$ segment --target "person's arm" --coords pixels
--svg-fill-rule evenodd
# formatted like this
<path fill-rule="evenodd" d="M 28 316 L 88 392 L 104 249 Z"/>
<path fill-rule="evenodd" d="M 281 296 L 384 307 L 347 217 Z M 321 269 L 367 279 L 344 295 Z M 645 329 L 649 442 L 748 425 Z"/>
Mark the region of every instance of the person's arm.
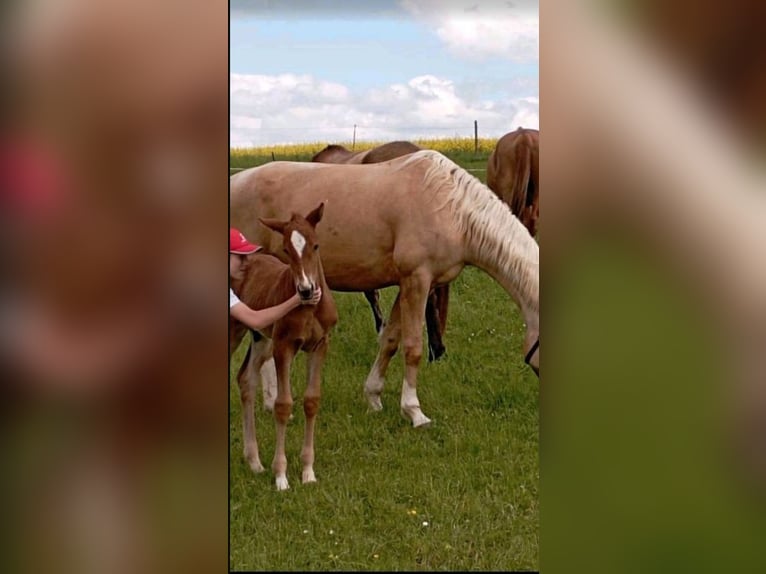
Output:
<path fill-rule="evenodd" d="M 230 315 L 254 330 L 259 330 L 269 326 L 292 310 L 300 305 L 300 297 L 296 294 L 285 301 L 275 306 L 259 310 L 252 309 L 241 301 L 230 308 Z"/>
<path fill-rule="evenodd" d="M 297 307 L 303 304 L 317 304 L 321 298 L 321 290 L 319 288 L 312 299 L 305 301 L 301 300 L 297 293 L 282 303 L 275 306 L 259 310 L 252 309 L 244 303 L 240 301 L 230 307 L 230 315 L 254 330 L 259 330 L 269 326 Z"/>

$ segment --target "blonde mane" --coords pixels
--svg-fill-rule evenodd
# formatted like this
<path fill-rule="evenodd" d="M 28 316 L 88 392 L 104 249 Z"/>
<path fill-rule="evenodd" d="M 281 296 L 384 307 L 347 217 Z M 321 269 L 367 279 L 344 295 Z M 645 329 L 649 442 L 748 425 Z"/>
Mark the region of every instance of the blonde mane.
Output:
<path fill-rule="evenodd" d="M 478 179 L 443 155 L 429 149 L 412 154 L 404 165 L 421 161 L 428 161 L 429 165 L 424 175 L 424 188 L 436 194 L 446 194 L 442 207 L 448 208 L 454 216 L 454 221 L 459 231 L 465 238 L 470 252 L 487 263 L 500 269 L 511 284 L 521 300 L 535 312 L 539 311 L 539 247 L 522 223 L 512 213 L 509 207 Z"/>

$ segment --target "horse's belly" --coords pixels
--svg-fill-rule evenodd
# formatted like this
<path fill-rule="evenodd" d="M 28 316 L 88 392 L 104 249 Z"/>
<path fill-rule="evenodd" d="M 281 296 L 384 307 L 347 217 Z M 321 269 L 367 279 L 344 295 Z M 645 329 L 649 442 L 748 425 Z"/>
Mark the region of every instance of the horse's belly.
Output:
<path fill-rule="evenodd" d="M 331 289 L 339 291 L 364 291 L 376 289 L 398 284 L 399 280 L 398 274 L 384 264 L 377 267 L 372 267 L 362 264 L 356 264 L 350 261 L 346 262 L 340 262 L 336 265 L 328 265 L 323 262 L 325 277 L 327 282 Z"/>

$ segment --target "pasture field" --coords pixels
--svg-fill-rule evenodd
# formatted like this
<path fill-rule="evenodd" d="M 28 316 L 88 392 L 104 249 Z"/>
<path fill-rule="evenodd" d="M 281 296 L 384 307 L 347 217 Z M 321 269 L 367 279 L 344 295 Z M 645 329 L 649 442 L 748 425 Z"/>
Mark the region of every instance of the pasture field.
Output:
<path fill-rule="evenodd" d="M 241 412 L 236 374 L 246 348 L 236 350 L 230 369 L 230 570 L 538 570 L 539 514 L 538 413 L 539 381 L 523 361 L 521 350 L 525 330 L 516 305 L 499 285 L 476 268 L 467 268 L 451 285 L 450 304 L 445 341 L 447 355 L 439 362 L 427 364 L 425 349 L 418 380 L 418 393 L 424 413 L 434 421 L 428 428 L 413 429 L 398 411 L 404 364 L 399 352 L 390 364 L 381 412 L 370 411 L 363 393 L 363 383 L 378 351 L 372 315 L 363 294 L 334 292 L 340 313 L 323 371 L 322 400 L 316 424 L 316 484 L 301 485 L 300 451 L 304 426 L 302 395 L 305 388 L 305 355 L 297 356 L 291 377 L 294 400 L 294 418 L 288 425 L 287 444 L 289 491 L 277 492 L 270 467 L 274 449 L 274 421 L 263 409 L 260 389 L 256 395 L 256 430 L 265 473 L 253 474 L 242 456 Z M 232 150 L 232 165 L 254 165 L 272 160 L 270 151 Z M 484 167 L 492 147 L 473 158 L 473 139 L 469 152 L 441 150 L 464 166 Z M 396 287 L 381 291 L 382 308 L 389 311 L 396 293 Z M 307 159 L 325 145 L 319 144 L 295 159 Z M 471 162 L 459 159 L 462 153 L 471 156 Z M 482 181 L 485 172 L 474 172 Z"/>

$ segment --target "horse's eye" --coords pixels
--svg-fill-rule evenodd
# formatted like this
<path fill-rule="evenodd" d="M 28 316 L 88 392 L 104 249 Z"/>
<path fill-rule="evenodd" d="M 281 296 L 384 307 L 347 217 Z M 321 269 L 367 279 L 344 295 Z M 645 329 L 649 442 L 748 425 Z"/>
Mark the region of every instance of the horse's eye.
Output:
<path fill-rule="evenodd" d="M 319 249 L 319 245 L 317 243 L 316 245 L 315 243 L 314 248 L 315 251 Z"/>
<path fill-rule="evenodd" d="M 283 252 L 288 255 L 289 255 L 289 252 L 287 248 L 285 247 L 283 247 Z"/>

